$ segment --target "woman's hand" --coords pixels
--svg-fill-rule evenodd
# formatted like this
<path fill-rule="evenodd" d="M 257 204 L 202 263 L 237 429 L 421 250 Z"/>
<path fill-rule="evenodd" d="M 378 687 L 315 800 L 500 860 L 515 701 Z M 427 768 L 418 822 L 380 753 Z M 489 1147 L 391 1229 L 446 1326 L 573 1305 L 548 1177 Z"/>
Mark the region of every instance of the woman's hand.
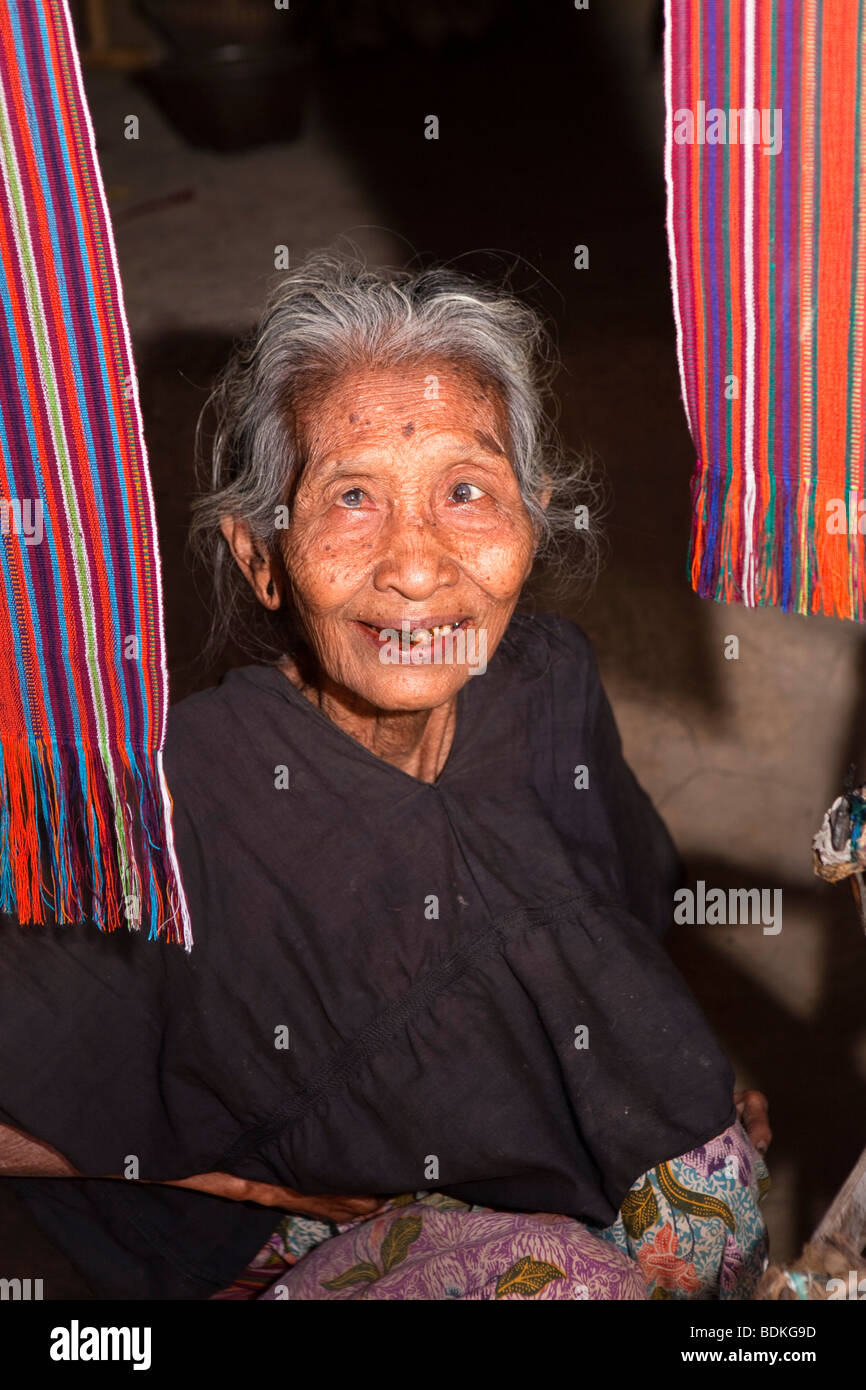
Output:
<path fill-rule="evenodd" d="M 769 1123 L 767 1098 L 761 1091 L 751 1089 L 733 1093 L 738 1116 L 746 1131 L 748 1137 L 756 1149 L 764 1155 L 772 1139 L 772 1133 Z"/>
<path fill-rule="evenodd" d="M 290 1188 L 248 1180 L 225 1173 L 213 1172 L 186 1179 L 166 1182 L 159 1185 L 179 1186 L 207 1192 L 237 1201 L 249 1201 L 338 1223 L 344 1223 L 374 1214 L 384 1203 L 384 1199 L 362 1196 L 304 1195 Z"/>
<path fill-rule="evenodd" d="M 59 1151 L 30 1135 L 6 1125 L 0 1125 L 0 1175 L 26 1177 L 59 1177 L 78 1176 L 77 1170 Z"/>

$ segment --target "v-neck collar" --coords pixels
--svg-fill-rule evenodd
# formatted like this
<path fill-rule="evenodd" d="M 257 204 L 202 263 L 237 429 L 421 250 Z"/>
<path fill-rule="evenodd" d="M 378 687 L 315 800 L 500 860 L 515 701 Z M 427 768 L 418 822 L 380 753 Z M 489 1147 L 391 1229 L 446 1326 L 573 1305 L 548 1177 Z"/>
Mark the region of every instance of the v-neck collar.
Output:
<path fill-rule="evenodd" d="M 453 771 L 457 758 L 463 747 L 468 733 L 467 722 L 469 703 L 468 688 L 477 677 L 471 676 L 457 692 L 456 723 L 451 745 L 444 765 L 436 779 L 432 783 L 418 778 L 382 758 L 360 741 L 351 735 L 308 699 L 276 664 L 241 667 L 237 673 L 273 688 L 293 705 L 311 717 L 345 745 L 349 746 L 362 758 L 386 773 L 400 778 L 417 788 L 439 788 Z"/>

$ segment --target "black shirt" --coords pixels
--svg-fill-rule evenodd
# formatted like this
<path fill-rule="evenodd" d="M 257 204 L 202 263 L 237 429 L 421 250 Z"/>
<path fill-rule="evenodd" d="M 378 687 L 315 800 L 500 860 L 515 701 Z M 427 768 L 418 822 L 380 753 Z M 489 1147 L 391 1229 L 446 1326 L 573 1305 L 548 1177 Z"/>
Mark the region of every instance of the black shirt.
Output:
<path fill-rule="evenodd" d="M 577 627 L 562 618 L 516 616 L 485 674 L 472 677 L 460 693 L 453 747 L 436 783 L 423 783 L 386 763 L 332 723 L 274 667 L 248 666 L 171 709 L 165 757 L 176 839 L 196 944 L 190 952 L 91 927 L 0 929 L 0 1118 L 54 1145 L 85 1174 L 123 1173 L 134 1155 L 140 1178 L 171 1179 L 218 1169 L 312 1193 L 391 1193 L 436 1188 L 487 1206 L 566 1213 L 599 1226 L 611 1222 L 629 1186 L 644 1170 L 710 1139 L 733 1120 L 732 1072 L 658 938 L 671 916 L 680 867 L 667 832 L 626 765 L 590 645 Z M 16 1181 L 16 1190 L 101 1296 L 201 1297 L 231 1280 L 261 1244 L 276 1221 L 274 1211 L 124 1182 Z"/>

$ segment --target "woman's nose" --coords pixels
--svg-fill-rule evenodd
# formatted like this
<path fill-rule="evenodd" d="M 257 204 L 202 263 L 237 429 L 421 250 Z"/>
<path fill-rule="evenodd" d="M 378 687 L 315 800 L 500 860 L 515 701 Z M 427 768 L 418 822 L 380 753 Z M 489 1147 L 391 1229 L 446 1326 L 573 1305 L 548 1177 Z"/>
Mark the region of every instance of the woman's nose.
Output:
<path fill-rule="evenodd" d="M 392 521 L 380 538 L 381 551 L 373 572 L 374 587 L 381 592 L 392 589 L 411 599 L 423 599 L 439 589 L 455 584 L 459 577 L 459 568 L 444 543 L 444 539 L 435 523 L 422 518 L 406 519 Z"/>

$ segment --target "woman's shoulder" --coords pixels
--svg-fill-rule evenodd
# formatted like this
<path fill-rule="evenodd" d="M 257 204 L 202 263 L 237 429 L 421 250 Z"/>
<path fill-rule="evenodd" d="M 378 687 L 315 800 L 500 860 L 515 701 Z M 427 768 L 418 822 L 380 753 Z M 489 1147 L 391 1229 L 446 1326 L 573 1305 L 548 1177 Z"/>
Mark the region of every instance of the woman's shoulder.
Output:
<path fill-rule="evenodd" d="M 257 708 L 265 707 L 282 693 L 282 684 L 286 679 L 274 665 L 251 664 L 233 668 L 224 673 L 218 683 L 193 693 L 170 705 L 167 722 L 167 733 L 169 737 L 197 729 L 205 731 L 212 726 L 245 720 L 254 715 Z"/>
<path fill-rule="evenodd" d="M 576 622 L 557 612 L 532 613 L 517 613 L 512 619 L 501 647 L 502 665 L 510 674 L 534 682 L 548 682 L 552 685 L 563 684 L 573 692 L 594 687 L 599 679 L 597 658 L 589 637 Z"/>
<path fill-rule="evenodd" d="M 217 684 L 190 695 L 170 706 L 167 717 L 164 762 L 169 785 L 182 784 L 230 767 L 235 762 L 248 759 L 275 719 L 285 722 L 287 712 L 282 684 L 286 678 L 273 666 L 249 665 L 229 670 Z"/>

